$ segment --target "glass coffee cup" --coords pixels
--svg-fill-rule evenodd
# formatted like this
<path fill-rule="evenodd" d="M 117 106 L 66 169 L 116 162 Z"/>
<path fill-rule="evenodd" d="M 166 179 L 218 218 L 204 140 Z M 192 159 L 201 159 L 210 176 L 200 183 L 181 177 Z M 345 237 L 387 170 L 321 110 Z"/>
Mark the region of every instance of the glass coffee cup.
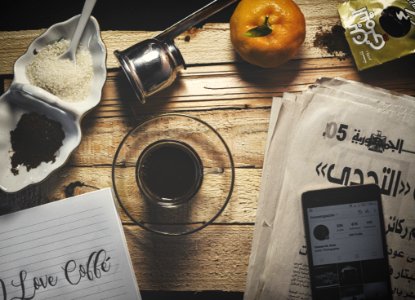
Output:
<path fill-rule="evenodd" d="M 199 156 L 193 148 L 184 142 L 171 140 L 160 140 L 151 144 L 145 148 L 138 159 L 136 171 L 137 181 L 142 192 L 146 198 L 160 205 L 168 207 L 179 205 L 190 200 L 196 194 L 200 187 L 203 179 L 203 167 L 202 162 Z"/>
<path fill-rule="evenodd" d="M 115 154 L 112 166 L 112 179 L 114 192 L 122 210 L 134 223 L 149 231 L 164 235 L 182 235 L 195 232 L 209 225 L 222 213 L 230 199 L 233 191 L 235 176 L 234 164 L 230 150 L 225 141 L 215 128 L 204 121 L 192 116 L 174 113 L 161 115 L 147 120 L 135 127 L 124 137 Z"/>

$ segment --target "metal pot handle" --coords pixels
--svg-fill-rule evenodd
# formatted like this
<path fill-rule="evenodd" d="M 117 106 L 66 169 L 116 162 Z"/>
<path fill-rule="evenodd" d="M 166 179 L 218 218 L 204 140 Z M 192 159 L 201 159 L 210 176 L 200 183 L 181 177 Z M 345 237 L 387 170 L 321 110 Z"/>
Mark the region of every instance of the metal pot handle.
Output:
<path fill-rule="evenodd" d="M 211 16 L 238 0 L 215 0 L 176 23 L 171 26 L 154 38 L 160 41 L 168 41 L 172 40 L 182 33 L 189 29 L 195 25 Z"/>

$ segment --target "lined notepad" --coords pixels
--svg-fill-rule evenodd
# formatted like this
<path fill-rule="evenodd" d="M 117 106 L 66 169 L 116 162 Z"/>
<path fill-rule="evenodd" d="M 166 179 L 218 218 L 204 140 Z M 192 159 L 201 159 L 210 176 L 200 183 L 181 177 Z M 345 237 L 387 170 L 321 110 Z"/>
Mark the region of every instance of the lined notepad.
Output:
<path fill-rule="evenodd" d="M 51 203 L 0 217 L 0 299 L 117 299 L 130 300 L 141 299 L 132 266 L 121 223 L 118 217 L 110 188 Z"/>

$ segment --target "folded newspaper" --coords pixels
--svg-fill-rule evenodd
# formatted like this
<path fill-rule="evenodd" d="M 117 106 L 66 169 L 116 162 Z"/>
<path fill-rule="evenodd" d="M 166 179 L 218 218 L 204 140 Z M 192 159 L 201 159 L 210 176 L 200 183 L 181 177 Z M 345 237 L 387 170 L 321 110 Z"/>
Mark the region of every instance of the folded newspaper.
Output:
<path fill-rule="evenodd" d="M 335 78 L 322 78 L 302 94 L 284 94 L 282 98 L 274 98 L 272 108 L 257 215 L 244 300 L 311 299 L 305 241 L 300 200 L 302 192 L 313 189 L 371 183 L 377 183 L 381 190 L 392 287 L 394 299 L 415 298 L 415 98 L 347 80 Z"/>

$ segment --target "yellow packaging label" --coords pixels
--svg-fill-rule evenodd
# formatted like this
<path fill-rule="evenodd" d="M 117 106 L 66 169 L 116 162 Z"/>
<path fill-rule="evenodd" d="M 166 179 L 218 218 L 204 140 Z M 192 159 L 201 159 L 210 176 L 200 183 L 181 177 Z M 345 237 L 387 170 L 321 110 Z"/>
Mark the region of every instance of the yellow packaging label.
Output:
<path fill-rule="evenodd" d="M 369 0 L 350 0 L 350 1 L 340 4 L 338 8 L 342 24 L 346 31 L 346 38 L 348 42 L 358 69 L 363 70 L 401 57 L 415 52 L 415 0 L 381 0 L 377 1 Z"/>

